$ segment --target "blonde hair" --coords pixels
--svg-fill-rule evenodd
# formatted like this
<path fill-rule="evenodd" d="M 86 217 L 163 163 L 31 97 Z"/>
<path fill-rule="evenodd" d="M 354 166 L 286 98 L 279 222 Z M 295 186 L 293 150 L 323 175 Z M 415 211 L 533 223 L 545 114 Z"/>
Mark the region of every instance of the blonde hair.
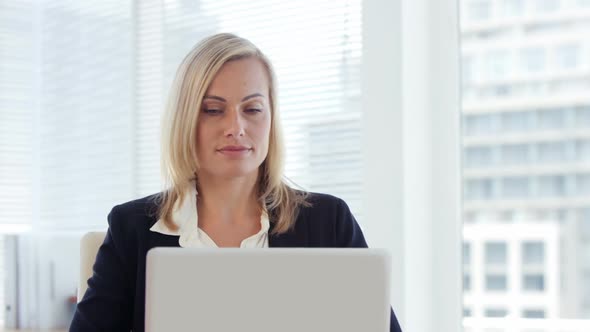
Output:
<path fill-rule="evenodd" d="M 269 97 L 271 109 L 271 122 L 268 153 L 259 170 L 258 187 L 259 202 L 268 212 L 270 221 L 275 223 L 272 234 L 281 234 L 292 228 L 301 205 L 308 205 L 306 199 L 307 193 L 288 186 L 283 175 L 284 157 L 284 150 L 282 132 L 279 120 L 275 74 L 271 64 L 267 57 L 250 41 L 229 33 L 222 33 L 208 37 L 196 45 L 184 59 L 177 70 L 175 79 L 171 88 L 165 113 L 162 119 L 161 164 L 165 190 L 158 195 L 158 216 L 171 229 L 176 230 L 177 226 L 172 219 L 172 213 L 176 205 L 181 205 L 194 180 L 198 184 L 198 165 L 196 141 L 197 122 L 205 93 L 217 73 L 226 62 L 251 57 L 259 59 L 266 69 L 269 81 Z"/>

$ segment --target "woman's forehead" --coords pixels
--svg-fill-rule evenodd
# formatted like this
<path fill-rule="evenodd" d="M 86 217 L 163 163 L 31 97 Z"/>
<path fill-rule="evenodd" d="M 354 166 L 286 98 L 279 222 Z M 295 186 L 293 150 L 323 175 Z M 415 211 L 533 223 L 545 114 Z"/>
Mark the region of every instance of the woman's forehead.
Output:
<path fill-rule="evenodd" d="M 206 95 L 212 95 L 227 99 L 242 99 L 250 95 L 258 94 L 267 97 L 269 89 L 269 82 L 267 70 L 262 61 L 255 57 L 245 58 L 246 59 L 234 60 L 225 63 L 213 79 L 207 91 Z"/>

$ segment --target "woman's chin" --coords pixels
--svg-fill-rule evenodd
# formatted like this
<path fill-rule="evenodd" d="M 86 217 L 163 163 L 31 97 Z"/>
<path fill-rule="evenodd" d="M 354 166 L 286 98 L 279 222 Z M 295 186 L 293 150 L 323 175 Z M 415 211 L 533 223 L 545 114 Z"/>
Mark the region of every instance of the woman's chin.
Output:
<path fill-rule="evenodd" d="M 232 165 L 230 166 L 228 165 L 224 167 L 219 167 L 215 169 L 215 170 L 211 172 L 207 172 L 211 176 L 224 179 L 241 178 L 249 176 L 257 176 L 258 167 L 248 167 L 245 165 Z"/>

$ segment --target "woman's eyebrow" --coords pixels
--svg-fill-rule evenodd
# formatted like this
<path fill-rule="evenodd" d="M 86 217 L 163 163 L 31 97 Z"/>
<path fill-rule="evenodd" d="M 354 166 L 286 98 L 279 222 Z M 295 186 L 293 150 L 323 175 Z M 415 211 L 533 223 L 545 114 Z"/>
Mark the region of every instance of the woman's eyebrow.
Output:
<path fill-rule="evenodd" d="M 265 96 L 259 93 L 255 93 L 250 95 L 249 95 L 245 97 L 241 100 L 243 102 L 249 99 L 256 97 L 263 97 Z"/>
<path fill-rule="evenodd" d="M 207 95 L 203 98 L 206 99 L 212 99 L 217 100 L 223 102 L 227 102 L 226 99 L 223 98 L 219 96 L 213 95 Z M 263 97 L 265 96 L 260 93 L 255 93 L 245 97 L 240 101 L 243 102 L 249 99 L 257 97 Z"/>
<path fill-rule="evenodd" d="M 223 98 L 218 96 L 212 95 L 207 95 L 203 98 L 206 99 L 212 99 L 224 102 L 225 102 L 227 101 Z"/>

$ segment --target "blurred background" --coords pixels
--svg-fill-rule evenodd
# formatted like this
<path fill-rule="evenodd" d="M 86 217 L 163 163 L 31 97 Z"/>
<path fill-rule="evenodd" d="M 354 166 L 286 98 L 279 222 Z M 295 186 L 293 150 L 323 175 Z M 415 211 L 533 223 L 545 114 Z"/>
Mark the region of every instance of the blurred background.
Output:
<path fill-rule="evenodd" d="M 461 39 L 463 147 L 463 218 L 464 226 L 463 265 L 464 315 L 470 331 L 479 331 L 486 319 L 500 317 L 537 319 L 538 323 L 527 324 L 537 331 L 590 331 L 588 322 L 576 329 L 570 322 L 555 319 L 590 319 L 590 0 L 463 0 L 461 7 Z M 519 325 L 512 321 L 513 329 Z"/>
<path fill-rule="evenodd" d="M 287 176 L 307 190 L 325 192 L 344 198 L 364 228 L 364 191 L 363 116 L 363 11 L 366 0 L 253 1 L 223 0 L 138 0 L 134 1 L 0 0 L 0 309 L 0 329 L 66 329 L 75 310 L 80 236 L 89 231 L 106 229 L 106 216 L 114 205 L 160 191 L 159 162 L 159 120 L 172 78 L 182 58 L 198 40 L 217 32 L 234 32 L 251 40 L 265 52 L 274 63 L 279 83 L 279 105 L 287 142 Z M 458 2 L 460 47 L 457 61 L 460 65 L 461 105 L 456 111 L 461 123 L 461 167 L 463 242 L 456 245 L 462 249 L 462 289 L 451 290 L 463 297 L 463 318 L 456 316 L 466 331 L 590 332 L 590 0 L 463 0 Z"/>

